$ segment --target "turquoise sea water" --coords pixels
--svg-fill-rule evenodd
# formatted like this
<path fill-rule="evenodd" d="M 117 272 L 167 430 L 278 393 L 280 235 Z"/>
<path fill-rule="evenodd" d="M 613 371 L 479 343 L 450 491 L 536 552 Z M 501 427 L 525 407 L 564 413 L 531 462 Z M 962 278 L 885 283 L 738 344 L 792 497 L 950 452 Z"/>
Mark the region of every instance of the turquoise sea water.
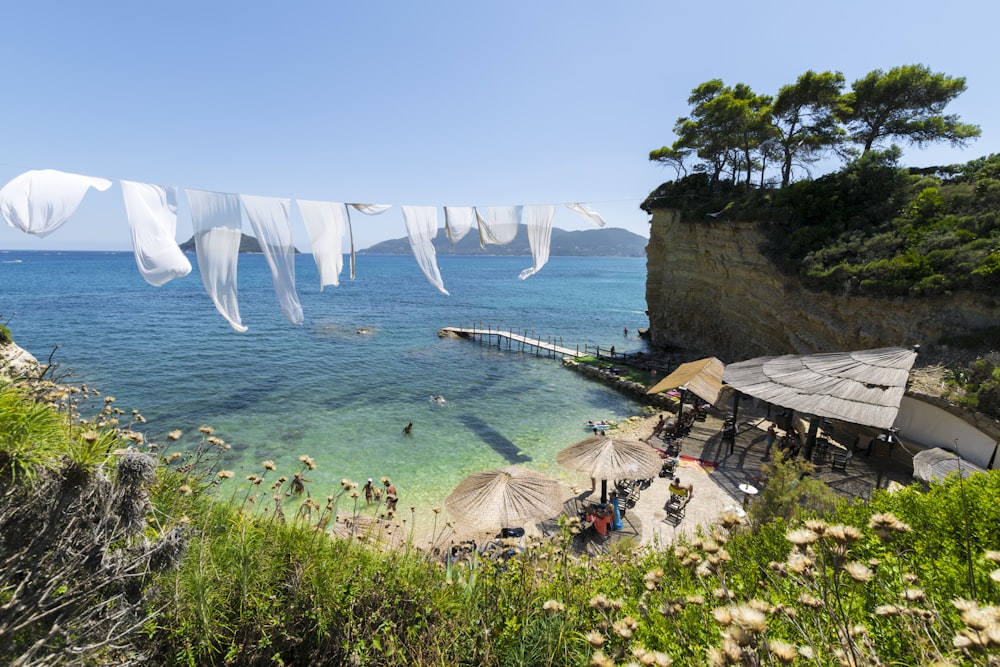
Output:
<path fill-rule="evenodd" d="M 538 275 L 519 282 L 518 272 L 530 265 L 530 257 L 439 257 L 440 270 L 451 296 L 442 295 L 426 282 L 411 256 L 358 256 L 356 281 L 348 281 L 346 266 L 341 286 L 319 292 L 317 271 L 310 255 L 297 256 L 296 281 L 306 318 L 303 326 L 290 326 L 281 315 L 263 256 L 241 255 L 238 268 L 240 312 L 249 332 L 236 334 L 215 311 L 196 273 L 157 289 L 142 281 L 130 253 L 0 251 L 0 321 L 8 324 L 16 341 L 44 362 L 57 344 L 55 358 L 72 383 L 85 382 L 116 398 L 118 408 L 137 408 L 148 421 L 141 428 L 149 440 L 161 443 L 172 428 L 185 431 L 184 443 L 196 442 L 198 426 L 207 424 L 232 447 L 227 465 L 240 473 L 261 472 L 260 461 L 274 459 L 284 475 L 299 469 L 299 455 L 313 456 L 318 468 L 308 475 L 313 495 L 323 497 L 342 480 L 392 477 L 400 491 L 400 507 L 436 505 L 468 474 L 517 462 L 570 483 L 580 478 L 556 464 L 556 452 L 587 435 L 582 423 L 589 418 L 621 419 L 637 412 L 640 406 L 601 385 L 563 368 L 559 361 L 436 336 L 441 327 L 473 321 L 560 338 L 566 347 L 613 346 L 622 351 L 643 349 L 634 331 L 649 324 L 645 312 L 645 259 L 553 257 Z M 434 393 L 446 397 L 444 407 L 429 399 Z M 402 427 L 413 421 L 413 435 L 402 435 Z"/>

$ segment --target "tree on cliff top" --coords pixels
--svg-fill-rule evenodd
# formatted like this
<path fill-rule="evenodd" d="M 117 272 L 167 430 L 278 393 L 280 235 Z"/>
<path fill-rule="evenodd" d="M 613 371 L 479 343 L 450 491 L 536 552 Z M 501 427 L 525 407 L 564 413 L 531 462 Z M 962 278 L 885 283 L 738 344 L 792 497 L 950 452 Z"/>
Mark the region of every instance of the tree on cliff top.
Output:
<path fill-rule="evenodd" d="M 960 122 L 957 115 L 944 115 L 944 108 L 966 90 L 965 79 L 932 72 L 925 65 L 910 65 L 893 68 L 887 73 L 877 69 L 852 84 L 852 91 L 844 98 L 851 110 L 844 117 L 850 137 L 867 152 L 882 140 L 896 138 L 921 146 L 934 142 L 947 141 L 956 146 L 963 146 L 981 134 L 979 126 Z"/>
<path fill-rule="evenodd" d="M 781 88 L 776 98 L 754 93 L 745 83 L 730 87 L 717 78 L 695 86 L 687 101 L 693 106 L 689 116 L 678 119 L 673 128 L 677 138 L 671 146 L 650 151 L 649 160 L 669 165 L 686 174 L 685 160 L 694 155 L 699 161 L 691 170 L 708 174 L 710 185 L 715 188 L 728 173 L 733 183 L 751 182 L 752 171 L 759 168 L 763 185 L 768 157 L 780 159 L 782 188 L 790 184 L 793 166 L 809 164 L 846 138 L 862 146 L 865 153 L 887 140 L 898 139 L 920 146 L 944 140 L 961 147 L 980 135 L 980 127 L 959 121 L 958 115 L 944 115 L 944 108 L 965 90 L 965 79 L 932 72 L 925 65 L 907 65 L 885 71 L 875 70 L 852 84 L 852 92 L 843 95 L 844 75 L 832 72 L 806 72 L 794 83 Z"/>

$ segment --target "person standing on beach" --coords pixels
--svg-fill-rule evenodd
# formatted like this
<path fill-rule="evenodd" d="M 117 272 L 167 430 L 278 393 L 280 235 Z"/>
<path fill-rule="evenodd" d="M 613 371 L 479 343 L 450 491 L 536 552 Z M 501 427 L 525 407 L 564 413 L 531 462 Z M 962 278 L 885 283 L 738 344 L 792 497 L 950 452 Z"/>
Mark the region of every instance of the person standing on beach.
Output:
<path fill-rule="evenodd" d="M 624 527 L 621 518 L 620 505 L 619 507 L 620 500 L 618 496 L 617 491 L 613 490 L 608 497 L 613 508 L 613 518 L 612 529 L 616 530 L 620 530 Z"/>

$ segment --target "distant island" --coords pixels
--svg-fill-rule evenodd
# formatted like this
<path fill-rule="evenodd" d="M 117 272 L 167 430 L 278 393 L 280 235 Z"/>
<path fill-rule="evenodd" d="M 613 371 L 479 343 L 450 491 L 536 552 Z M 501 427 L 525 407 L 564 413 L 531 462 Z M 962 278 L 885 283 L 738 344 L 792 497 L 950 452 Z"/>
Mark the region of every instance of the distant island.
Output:
<path fill-rule="evenodd" d="M 645 257 L 648 239 L 625 229 L 617 228 L 606 228 L 578 231 L 568 231 L 553 227 L 551 235 L 550 256 L 586 256 Z M 531 252 L 525 225 L 520 225 L 515 239 L 507 245 L 487 245 L 485 249 L 480 246 L 478 233 L 474 230 L 452 247 L 442 230 L 433 241 L 437 255 L 531 256 Z M 358 251 L 359 254 L 408 255 L 412 253 L 408 239 L 405 237 L 382 242 Z M 258 240 L 252 236 L 242 233 L 239 253 L 263 253 Z M 196 252 L 193 236 L 179 246 L 183 252 Z"/>
<path fill-rule="evenodd" d="M 551 237 L 550 256 L 592 256 L 645 257 L 648 239 L 627 230 L 619 228 L 606 228 L 578 231 L 568 231 L 553 227 Z M 485 249 L 481 247 L 478 232 L 474 229 L 453 247 L 442 230 L 434 240 L 433 244 L 438 255 L 478 255 L 531 256 L 526 225 L 520 225 L 515 239 L 507 245 L 487 245 Z M 408 254 L 412 252 L 407 237 L 388 240 L 359 251 L 360 254 Z"/>
<path fill-rule="evenodd" d="M 260 254 L 263 252 L 258 240 L 255 237 L 242 233 L 239 249 L 239 253 L 256 254 Z M 196 248 L 193 236 L 179 246 L 182 252 L 195 252 Z M 300 252 L 296 247 L 295 254 L 300 254 Z"/>

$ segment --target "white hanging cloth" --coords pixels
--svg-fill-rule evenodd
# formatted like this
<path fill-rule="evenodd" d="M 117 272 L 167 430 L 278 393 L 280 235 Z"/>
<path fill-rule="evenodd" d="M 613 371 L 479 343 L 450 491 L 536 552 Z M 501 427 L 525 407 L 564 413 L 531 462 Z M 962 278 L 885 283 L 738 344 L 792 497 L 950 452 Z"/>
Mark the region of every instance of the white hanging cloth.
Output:
<path fill-rule="evenodd" d="M 437 289 L 446 295 L 450 294 L 444 287 L 436 259 L 436 252 L 432 241 L 436 236 L 438 231 L 436 206 L 401 206 L 411 248 L 419 266 L 426 277 Z"/>
<path fill-rule="evenodd" d="M 533 263 L 532 267 L 521 272 L 518 277 L 523 280 L 538 272 L 548 260 L 549 256 L 552 226 L 555 213 L 555 205 L 524 206 L 524 220 L 527 230 L 530 248 L 532 253 Z"/>
<path fill-rule="evenodd" d="M 242 325 L 238 307 L 237 290 L 237 262 L 242 232 L 240 200 L 238 195 L 186 189 L 192 219 L 198 264 L 203 283 L 217 310 L 237 332 L 245 332 L 248 328 Z"/>
<path fill-rule="evenodd" d="M 444 206 L 445 218 L 445 233 L 451 245 L 455 245 L 459 241 L 466 236 L 471 229 L 473 224 L 477 222 L 477 215 L 475 207 L 462 206 L 464 207 Z"/>
<path fill-rule="evenodd" d="M 273 284 L 282 312 L 291 324 L 301 324 L 303 320 L 303 311 L 295 289 L 295 249 L 293 244 L 289 219 L 290 215 L 290 199 L 247 195 L 239 195 L 271 271 Z"/>
<path fill-rule="evenodd" d="M 581 203 L 569 203 L 564 205 L 569 209 L 589 220 L 599 227 L 604 227 L 606 222 L 601 215 L 586 205 Z"/>
<path fill-rule="evenodd" d="M 391 208 L 391 205 L 375 204 L 352 203 L 347 205 L 367 215 L 378 215 Z M 350 240 L 350 279 L 355 280 L 355 250 L 353 236 L 353 231 L 349 209 L 347 215 L 347 221 Z"/>
<path fill-rule="evenodd" d="M 161 286 L 173 279 L 188 275 L 192 269 L 191 264 L 178 245 L 176 239 L 177 205 L 177 189 L 172 186 L 162 186 L 121 180 L 121 185 L 127 217 L 131 230 L 134 254 L 138 269 L 143 278 L 152 285 Z"/>
<path fill-rule="evenodd" d="M 523 206 L 507 206 L 503 207 L 488 207 L 486 221 L 479 217 L 481 238 L 488 244 L 505 245 L 513 241 L 517 234 L 522 214 Z"/>
<path fill-rule="evenodd" d="M 339 286 L 339 278 L 343 265 L 343 253 L 342 246 L 347 224 L 346 219 L 347 211 L 344 203 L 304 200 L 299 199 L 297 203 L 310 239 L 313 258 L 319 271 L 321 292 L 326 285 Z"/>
<path fill-rule="evenodd" d="M 105 192 L 113 183 L 106 178 L 93 177 L 47 169 L 27 171 L 14 178 L 0 190 L 0 212 L 9 225 L 29 234 L 43 237 L 58 229 L 76 211 L 90 187 Z"/>

